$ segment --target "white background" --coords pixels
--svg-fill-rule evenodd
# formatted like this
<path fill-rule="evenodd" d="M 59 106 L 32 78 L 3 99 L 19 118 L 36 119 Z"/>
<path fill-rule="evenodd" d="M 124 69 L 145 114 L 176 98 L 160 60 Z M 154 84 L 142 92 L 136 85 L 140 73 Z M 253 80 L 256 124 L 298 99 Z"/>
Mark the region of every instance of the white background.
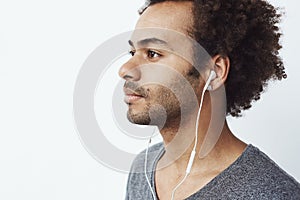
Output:
<path fill-rule="evenodd" d="M 132 30 L 135 22 L 138 18 L 137 10 L 144 2 L 140 0 L 130 1 L 98 1 L 94 0 L 76 1 L 59 0 L 47 1 L 27 0 L 29 1 L 13 0 L 8 1 L 0 0 L 0 121 L 0 199 L 10 200 L 25 199 L 31 200 L 40 199 L 71 199 L 75 200 L 88 199 L 120 199 L 124 197 L 127 175 L 114 171 L 103 166 L 90 156 L 81 144 L 73 122 L 72 98 L 75 81 L 82 64 L 91 52 L 103 42 L 113 36 L 125 31 Z M 300 100 L 298 79 L 300 73 L 299 62 L 299 40 L 300 30 L 297 26 L 300 15 L 298 9 L 300 5 L 299 1 L 287 1 L 281 2 L 273 0 L 276 5 L 285 7 L 286 15 L 282 24 L 284 35 L 282 43 L 284 47 L 281 53 L 287 69 L 288 79 L 270 86 L 268 90 L 250 111 L 245 112 L 245 117 L 237 120 L 229 119 L 230 126 L 238 137 L 257 146 L 266 153 L 290 174 L 299 181 L 300 149 L 299 104 Z M 115 145 L 121 145 L 124 150 L 130 152 L 138 152 L 145 147 L 145 141 L 132 142 L 132 138 L 120 141 L 116 135 Z M 139 143 L 133 147 L 134 142 Z"/>

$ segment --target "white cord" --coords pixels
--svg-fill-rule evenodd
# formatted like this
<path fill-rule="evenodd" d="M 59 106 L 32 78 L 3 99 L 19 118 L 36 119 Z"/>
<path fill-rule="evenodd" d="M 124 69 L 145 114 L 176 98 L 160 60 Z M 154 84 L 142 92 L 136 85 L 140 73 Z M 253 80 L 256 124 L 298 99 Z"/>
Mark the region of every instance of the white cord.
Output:
<path fill-rule="evenodd" d="M 188 176 L 190 172 L 194 161 L 198 139 L 198 129 L 199 121 L 201 113 L 203 103 L 204 95 L 209 86 L 210 83 L 213 78 L 215 78 L 216 75 L 214 71 L 211 71 L 211 73 L 204 87 L 202 92 L 200 104 L 199 109 L 197 115 L 196 126 L 195 137 L 195 141 L 193 149 L 190 155 L 189 161 L 187 166 L 185 175 L 183 179 L 178 183 L 172 191 L 171 200 L 173 200 L 175 195 L 176 190 L 181 186 Z M 149 140 L 145 155 L 144 172 L 147 182 L 152 194 L 154 200 L 156 200 L 156 196 L 155 195 L 147 174 L 147 163 L 148 151 L 151 141 L 153 134 L 152 134 Z"/>
<path fill-rule="evenodd" d="M 171 200 L 172 199 L 173 200 L 174 198 L 175 193 L 176 191 L 181 185 L 185 180 L 187 178 L 188 174 L 187 172 L 184 177 L 178 185 L 177 183 L 177 186 L 173 189 L 172 194 Z"/>
<path fill-rule="evenodd" d="M 153 198 L 153 200 L 156 200 L 156 197 L 153 190 L 149 179 L 147 175 L 147 160 L 149 147 L 151 142 L 151 137 L 152 139 L 153 134 L 152 134 L 148 142 L 147 148 L 145 154 L 144 170 L 144 174 L 146 178 L 147 182 L 148 185 L 151 191 Z"/>
<path fill-rule="evenodd" d="M 186 171 L 184 178 L 180 181 L 173 190 L 172 193 L 171 200 L 173 200 L 175 195 L 176 190 L 181 186 L 188 176 L 191 170 L 194 160 L 196 152 L 196 148 L 198 140 L 198 129 L 199 121 L 201 113 L 203 103 L 204 95 L 207 89 L 208 88 L 212 78 L 213 78 L 213 75 L 211 74 L 208 79 L 204 87 L 202 92 L 200 104 L 199 109 L 197 115 L 196 126 L 195 137 L 195 141 L 193 149 L 190 155 L 189 161 L 187 166 Z"/>

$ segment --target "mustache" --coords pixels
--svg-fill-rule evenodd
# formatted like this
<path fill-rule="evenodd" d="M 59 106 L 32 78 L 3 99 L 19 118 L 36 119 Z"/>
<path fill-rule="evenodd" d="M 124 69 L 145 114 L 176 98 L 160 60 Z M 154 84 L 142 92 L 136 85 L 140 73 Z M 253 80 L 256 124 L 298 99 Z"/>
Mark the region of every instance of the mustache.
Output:
<path fill-rule="evenodd" d="M 133 91 L 139 95 L 145 97 L 147 97 L 148 93 L 147 90 L 138 84 L 133 82 L 125 81 L 127 82 L 125 82 L 123 87 L 127 89 L 129 89 Z"/>

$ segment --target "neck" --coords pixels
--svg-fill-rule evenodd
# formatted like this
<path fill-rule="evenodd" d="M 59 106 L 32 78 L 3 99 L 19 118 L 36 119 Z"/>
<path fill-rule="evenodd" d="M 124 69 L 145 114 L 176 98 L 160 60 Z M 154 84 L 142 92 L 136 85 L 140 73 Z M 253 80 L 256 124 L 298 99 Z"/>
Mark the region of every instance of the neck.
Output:
<path fill-rule="evenodd" d="M 228 166 L 242 153 L 246 145 L 235 137 L 230 130 L 225 119 L 225 116 L 212 117 L 210 106 L 203 106 L 198 126 L 196 150 L 196 154 L 192 169 L 191 174 L 216 167 L 220 170 L 224 170 Z M 185 119 L 181 120 L 173 121 L 172 125 L 167 125 L 160 131 L 163 138 L 165 149 L 165 154 L 159 162 L 158 169 L 161 168 L 167 167 L 179 175 L 184 174 L 192 151 L 194 147 L 195 143 L 196 125 L 197 113 L 195 112 Z"/>

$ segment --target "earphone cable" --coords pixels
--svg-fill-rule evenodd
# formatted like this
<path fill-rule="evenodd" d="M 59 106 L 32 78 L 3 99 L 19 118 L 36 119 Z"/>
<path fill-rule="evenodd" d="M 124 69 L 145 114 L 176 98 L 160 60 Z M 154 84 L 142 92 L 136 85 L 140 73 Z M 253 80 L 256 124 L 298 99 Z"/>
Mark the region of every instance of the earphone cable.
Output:
<path fill-rule="evenodd" d="M 149 187 L 152 194 L 153 200 L 156 200 L 156 196 L 155 195 L 149 179 L 147 175 L 147 165 L 148 153 L 149 147 L 151 143 L 151 139 L 153 135 L 154 134 L 152 134 L 148 142 L 147 148 L 145 154 L 144 169 L 144 174 L 147 181 L 147 183 Z"/>
<path fill-rule="evenodd" d="M 188 176 L 191 170 L 194 160 L 196 152 L 196 150 L 198 139 L 198 130 L 199 122 L 201 114 L 202 107 L 204 98 L 204 95 L 207 89 L 208 88 L 211 81 L 211 78 L 214 76 L 211 74 L 206 83 L 204 87 L 202 92 L 201 99 L 198 112 L 197 115 L 196 123 L 195 140 L 194 146 L 192 151 L 190 155 L 189 161 L 187 166 L 186 171 L 184 178 L 180 181 L 173 190 L 172 193 L 171 200 L 173 200 L 175 195 L 176 190 L 181 186 Z"/>

